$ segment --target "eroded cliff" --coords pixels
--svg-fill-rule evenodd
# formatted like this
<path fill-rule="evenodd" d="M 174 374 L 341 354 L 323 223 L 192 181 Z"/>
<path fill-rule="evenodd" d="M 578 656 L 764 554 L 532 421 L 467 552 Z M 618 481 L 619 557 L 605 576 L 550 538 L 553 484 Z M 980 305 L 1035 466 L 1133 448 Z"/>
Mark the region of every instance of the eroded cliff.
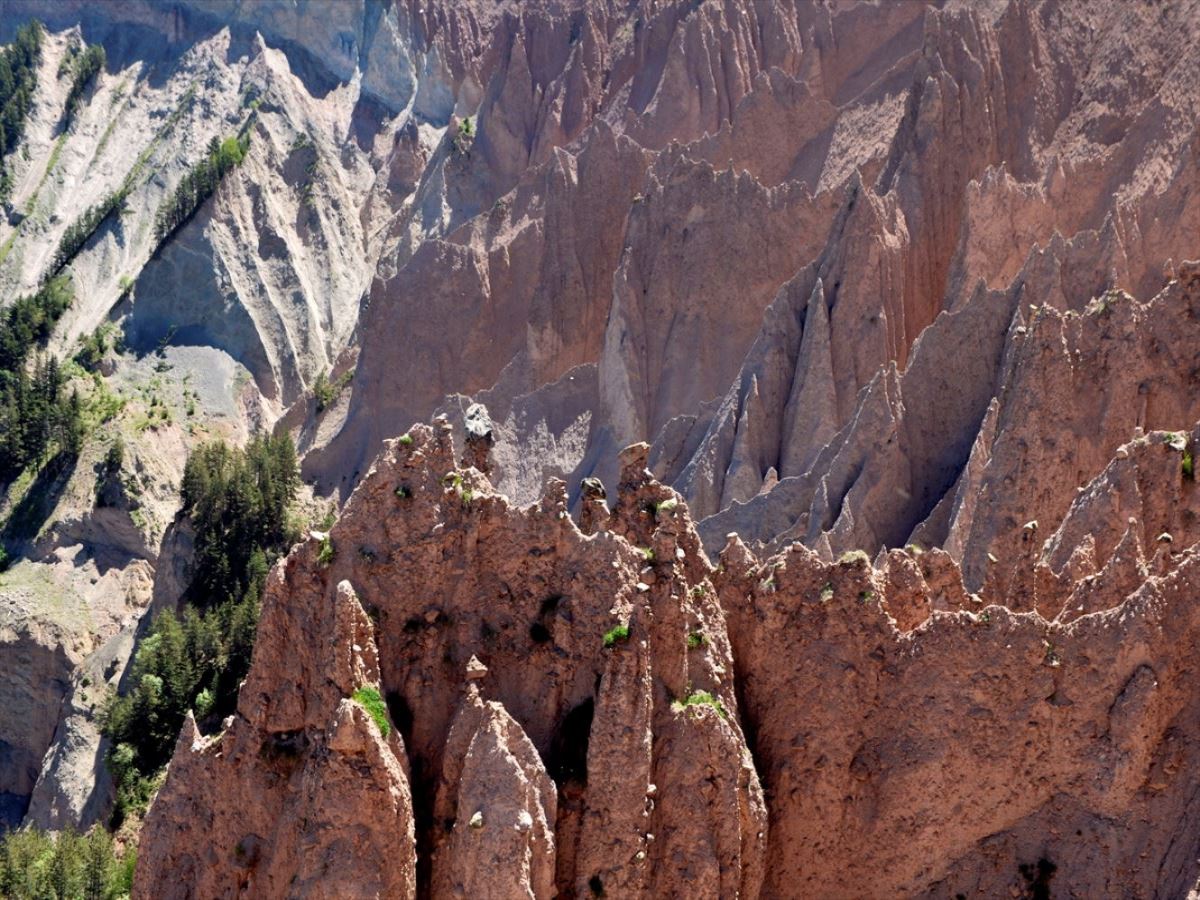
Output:
<path fill-rule="evenodd" d="M 799 543 L 761 559 L 732 534 L 714 567 L 706 557 L 684 498 L 651 477 L 645 443 L 625 449 L 611 511 L 600 484 L 591 483 L 577 524 L 558 480 L 530 507 L 518 508 L 491 487 L 480 439 L 468 437 L 458 464 L 450 425 L 440 420 L 390 442 L 355 491 L 334 528 L 301 544 L 272 574 L 253 662 L 234 715 L 216 735 L 200 735 L 190 719 L 145 827 L 137 881 L 138 896 L 418 896 L 759 896 L 1036 895 L 1051 881 L 1081 896 L 1179 896 L 1196 881 L 1194 645 L 1200 625 L 1193 602 L 1199 576 L 1196 487 L 1182 462 L 1195 437 L 1154 431 L 1122 447 L 1061 519 L 1026 525 L 1022 564 L 972 594 L 948 552 L 914 548 L 825 560 Z M 362 689 L 384 698 L 373 724 Z M 1106 527 L 1118 505 L 1129 527 Z"/>
<path fill-rule="evenodd" d="M 68 262 L 77 295 L 48 344 L 65 358 L 98 328 L 122 331 L 92 373 L 72 376 L 98 420 L 74 466 L 14 481 L 0 506 L 13 565 L 0 584 L 0 820 L 59 827 L 102 819 L 110 799 L 95 711 L 119 685 L 144 616 L 176 603 L 189 579 L 189 523 L 174 519 L 182 461 L 197 441 L 273 428 L 293 432 L 316 490 L 352 498 L 324 548 L 310 540 L 273 574 L 255 663 L 236 718 L 215 736 L 188 725 L 151 820 L 138 886 L 143 895 L 472 893 L 749 896 L 1059 892 L 1177 896 L 1195 880 L 1189 597 L 1194 539 L 1193 433 L 1200 297 L 1197 188 L 1200 16 L 1196 3 L 913 2 L 286 2 L 0 2 L 0 32 L 40 15 L 49 33 L 0 231 L 0 284 L 6 302 L 46 278 L 59 242 L 93 205 L 128 187 L 126 210 L 103 220 Z M 156 240 L 154 215 L 212 140 L 246 135 L 247 157 L 167 242 Z M 491 453 L 418 426 L 410 443 L 382 443 L 441 410 L 457 428 L 477 400 L 493 414 Z M 69 59 L 101 43 L 109 61 L 66 118 Z M 379 689 L 388 733 L 350 697 Z M 127 461 L 105 475 L 105 450 L 121 438 Z"/>

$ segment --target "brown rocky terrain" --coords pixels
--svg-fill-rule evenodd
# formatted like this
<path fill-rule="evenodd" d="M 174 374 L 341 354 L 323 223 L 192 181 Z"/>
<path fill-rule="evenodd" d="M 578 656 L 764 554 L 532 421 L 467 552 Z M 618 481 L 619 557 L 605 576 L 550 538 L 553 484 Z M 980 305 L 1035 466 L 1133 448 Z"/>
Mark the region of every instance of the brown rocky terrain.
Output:
<path fill-rule="evenodd" d="M 138 896 L 1184 896 L 1198 880 L 1194 684 L 1195 440 L 1199 437 L 1200 245 L 1200 4 L 1138 2 L 806 0 L 409 0 L 0 2 L 0 41 L 33 15 L 48 25 L 37 89 L 0 227 L 0 301 L 35 289 L 62 234 L 93 204 L 128 181 L 131 199 L 69 261 L 77 296 L 49 343 L 66 357 L 99 325 L 121 333 L 97 374 L 72 381 L 92 404 L 116 403 L 69 472 L 0 485 L 0 527 L 14 566 L 0 576 L 0 823 L 87 827 L 113 803 L 95 711 L 119 685 L 150 616 L 177 603 L 191 575 L 190 523 L 175 515 L 182 462 L 197 441 L 273 429 L 294 434 L 312 490 L 346 504 L 330 536 L 304 541 L 271 574 L 253 665 L 234 717 L 211 734 L 189 720 L 145 828 Z M 211 140 L 247 129 L 248 156 L 180 231 L 158 248 L 154 212 Z M 109 57 L 67 128 L 64 63 L 76 47 L 101 43 Z M 106 445 L 120 435 L 128 449 L 119 492 L 96 477 Z M 354 694 L 379 689 L 388 714 L 377 722 Z M 10 528 L 37 500 L 36 528 Z"/>
<path fill-rule="evenodd" d="M 442 418 L 390 444 L 354 492 L 330 534 L 299 545 L 271 577 L 252 668 L 235 715 L 214 735 L 200 735 L 190 719 L 143 834 L 137 896 L 821 896 L 1182 896 L 1197 879 L 1195 672 L 1198 494 L 1180 461 L 1198 436 L 1153 432 L 1123 446 L 1059 521 L 1028 525 L 1021 566 L 971 594 L 954 559 L 941 549 L 850 553 L 831 563 L 799 543 L 761 559 L 732 534 L 714 566 L 708 563 L 684 499 L 649 475 L 645 443 L 626 449 L 611 510 L 596 484 L 577 525 L 561 481 L 551 481 L 542 499 L 521 510 L 492 489 L 473 450 L 456 466 L 451 428 Z M 379 689 L 388 707 L 377 724 L 352 697 L 362 686 Z M 1200 302 L 1199 271 L 1188 289 L 1167 289 Z M 323 540 L 335 548 L 332 562 L 318 559 Z"/>

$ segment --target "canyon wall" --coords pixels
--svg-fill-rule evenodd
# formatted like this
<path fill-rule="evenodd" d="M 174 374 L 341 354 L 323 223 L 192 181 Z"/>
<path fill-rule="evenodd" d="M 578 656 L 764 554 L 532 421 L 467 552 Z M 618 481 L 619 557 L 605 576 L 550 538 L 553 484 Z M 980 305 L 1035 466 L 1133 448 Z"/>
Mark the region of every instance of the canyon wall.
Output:
<path fill-rule="evenodd" d="M 234 716 L 207 736 L 189 719 L 143 833 L 136 896 L 375 896 L 948 896 L 1181 896 L 1197 879 L 1195 668 L 1198 494 L 1181 461 L 1200 434 L 1152 432 L 1122 446 L 1061 519 L 1026 525 L 1021 566 L 969 593 L 958 564 L 942 549 L 849 553 L 830 563 L 798 542 L 760 559 L 734 534 L 711 565 L 682 497 L 649 474 L 645 443 L 625 449 L 613 498 L 592 481 L 577 523 L 559 479 L 531 506 L 518 509 L 486 480 L 487 456 L 469 441 L 458 464 L 450 425 L 441 419 L 388 443 L 330 531 L 303 542 L 272 572 L 253 661 Z M 363 688 L 383 698 L 373 720 Z M 1200 302 L 1198 271 L 1188 299 Z"/>
<path fill-rule="evenodd" d="M 72 469 L 3 487 L 4 543 L 16 561 L 0 588 L 0 822 L 84 826 L 105 816 L 111 799 L 95 711 L 121 680 L 145 616 L 177 601 L 189 575 L 188 522 L 175 518 L 179 477 L 190 446 L 274 427 L 295 434 L 313 490 L 347 501 L 327 568 L 310 540 L 273 574 L 256 662 L 237 717 L 216 736 L 187 727 L 148 828 L 142 895 L 500 890 L 727 895 L 964 893 L 1074 889 L 1083 896 L 1177 895 L 1193 882 L 1189 666 L 1195 408 L 1199 245 L 1200 10 L 1196 3 L 916 2 L 309 2 L 0 0 L 0 40 L 33 15 L 49 28 L 35 98 L 0 226 L 0 287 L 6 302 L 42 281 L 61 237 L 92 206 L 128 184 L 128 210 L 106 219 L 68 264 L 77 297 L 49 343 L 64 358 L 100 326 L 123 334 L 95 377 L 77 376 L 88 403 L 114 404 Z M 168 242 L 154 239 L 155 212 L 214 138 L 248 134 L 248 157 Z M 76 47 L 100 42 L 109 60 L 68 121 L 62 63 Z M 489 407 L 496 446 L 444 485 L 474 402 Z M 128 446 L 122 492 L 103 501 L 96 468 L 117 436 Z M 347 697 L 375 685 L 389 704 L 388 734 Z M 442 412 L 457 430 L 415 428 L 411 445 L 394 437 Z M 616 487 L 611 515 L 595 479 Z"/>

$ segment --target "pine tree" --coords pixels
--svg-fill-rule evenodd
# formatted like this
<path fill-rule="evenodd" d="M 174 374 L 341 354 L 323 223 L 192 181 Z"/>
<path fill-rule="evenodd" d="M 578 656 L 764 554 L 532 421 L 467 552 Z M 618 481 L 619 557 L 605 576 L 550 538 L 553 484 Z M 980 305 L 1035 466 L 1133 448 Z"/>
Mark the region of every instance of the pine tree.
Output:
<path fill-rule="evenodd" d="M 135 687 L 128 695 L 110 701 L 102 716 L 103 731 L 114 742 L 108 763 L 118 785 L 119 813 L 145 795 L 148 777 L 168 760 L 187 709 L 194 709 L 199 717 L 220 718 L 235 710 L 239 685 L 249 669 L 262 595 L 270 565 L 295 537 L 287 526 L 287 514 L 300 482 L 295 450 L 289 436 L 253 438 L 244 450 L 233 449 L 218 441 L 196 447 L 186 463 L 181 488 L 183 510 L 193 524 L 195 568 L 181 616 L 166 610 L 156 619 L 135 656 L 130 681 Z"/>
<path fill-rule="evenodd" d="M 60 833 L 54 843 L 54 848 L 49 867 L 49 884 L 52 896 L 57 900 L 71 900 L 79 894 L 80 879 L 79 838 L 73 830 L 67 830 Z"/>
<path fill-rule="evenodd" d="M 114 876 L 115 858 L 111 836 L 101 827 L 97 826 L 92 828 L 83 843 L 83 862 L 82 895 L 85 900 L 105 900 L 109 895 L 109 888 Z"/>

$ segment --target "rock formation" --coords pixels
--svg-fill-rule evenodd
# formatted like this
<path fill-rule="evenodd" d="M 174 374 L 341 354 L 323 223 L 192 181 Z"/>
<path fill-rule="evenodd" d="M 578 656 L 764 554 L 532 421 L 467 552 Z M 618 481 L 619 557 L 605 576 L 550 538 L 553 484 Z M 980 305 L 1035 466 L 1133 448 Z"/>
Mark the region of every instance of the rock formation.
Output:
<path fill-rule="evenodd" d="M 515 509 L 475 468 L 457 469 L 449 426 L 441 419 L 434 429 L 419 425 L 389 448 L 364 479 L 329 535 L 336 555 L 326 567 L 317 562 L 318 540 L 301 545 L 271 574 L 251 673 L 240 693 L 239 712 L 220 735 L 202 738 L 188 725 L 145 833 L 137 890 L 144 896 L 168 895 L 182 888 L 205 895 L 252 888 L 267 895 L 288 891 L 280 873 L 297 871 L 307 835 L 329 835 L 320 892 L 392 886 L 387 897 L 433 888 L 443 895 L 551 896 L 556 889 L 587 895 L 591 882 L 613 892 L 660 891 L 687 881 L 710 893 L 755 893 L 763 875 L 767 808 L 738 718 L 729 643 L 699 541 L 676 495 L 646 476 L 644 444 L 627 455 L 620 503 L 593 534 L 583 534 L 568 514 L 562 482 L 551 482 L 539 504 Z M 360 738 L 365 748 L 338 737 L 357 708 L 349 698 L 361 685 L 378 685 L 387 702 L 389 740 Z M 337 789 L 329 784 L 332 751 L 358 754 L 337 772 Z M 253 865 L 235 852 L 247 834 L 256 836 Z M 340 798 L 334 810 L 305 804 L 332 790 Z M 403 800 L 382 810 L 370 798 L 380 789 Z M 392 852 L 368 855 L 360 848 L 387 839 Z M 248 805 L 245 796 L 271 795 Z"/>
<path fill-rule="evenodd" d="M 294 434 L 312 490 L 346 504 L 330 536 L 305 541 L 271 573 L 253 666 L 233 718 L 214 734 L 189 720 L 146 826 L 138 896 L 1047 896 L 1181 896 L 1198 880 L 1192 668 L 1200 302 L 1200 42 L 1200 3 L 1154 3 L 604 0 L 0 1 L 0 41 L 33 15 L 48 27 L 37 83 L 0 219 L 0 306 L 40 285 L 67 230 L 118 190 L 127 197 L 67 261 L 76 296 L 45 348 L 68 359 L 86 336 L 112 338 L 93 371 L 70 370 L 92 422 L 78 460 L 0 485 L 0 539 L 15 564 L 0 576 L 0 825 L 86 826 L 107 816 L 112 795 L 95 713 L 120 685 L 147 617 L 179 602 L 191 574 L 190 522 L 176 515 L 182 463 L 197 442 L 273 429 Z M 155 214 L 215 139 L 248 135 L 247 157 L 166 242 L 156 237 Z M 104 45 L 108 61 L 67 118 L 70 60 L 82 45 Z M 119 439 L 127 451 L 114 472 L 102 460 Z"/>
<path fill-rule="evenodd" d="M 1197 815 L 1190 787 L 1200 775 L 1192 646 L 1200 636 L 1193 600 L 1200 578 L 1197 490 L 1180 463 L 1194 436 L 1154 432 L 1125 445 L 1058 523 L 1027 524 L 1022 564 L 968 593 L 957 563 L 942 550 L 894 550 L 873 562 L 860 552 L 829 562 L 799 543 L 760 559 L 734 534 L 711 566 L 682 497 L 649 475 L 645 443 L 623 451 L 614 508 L 599 515 L 597 487 L 585 531 L 569 516 L 562 482 L 551 481 L 540 501 L 522 510 L 497 493 L 478 469 L 456 467 L 450 426 L 441 419 L 390 443 L 356 489 L 328 537 L 336 555 L 322 564 L 316 538 L 299 546 L 272 574 L 251 671 L 234 716 L 218 735 L 200 736 L 189 721 L 144 830 L 136 893 L 141 897 L 214 895 L 465 896 L 768 896 L 1031 895 L 1062 884 L 1085 896 L 1179 896 L 1197 880 Z M 377 726 L 352 698 L 361 685 L 378 685 L 389 712 Z"/>

